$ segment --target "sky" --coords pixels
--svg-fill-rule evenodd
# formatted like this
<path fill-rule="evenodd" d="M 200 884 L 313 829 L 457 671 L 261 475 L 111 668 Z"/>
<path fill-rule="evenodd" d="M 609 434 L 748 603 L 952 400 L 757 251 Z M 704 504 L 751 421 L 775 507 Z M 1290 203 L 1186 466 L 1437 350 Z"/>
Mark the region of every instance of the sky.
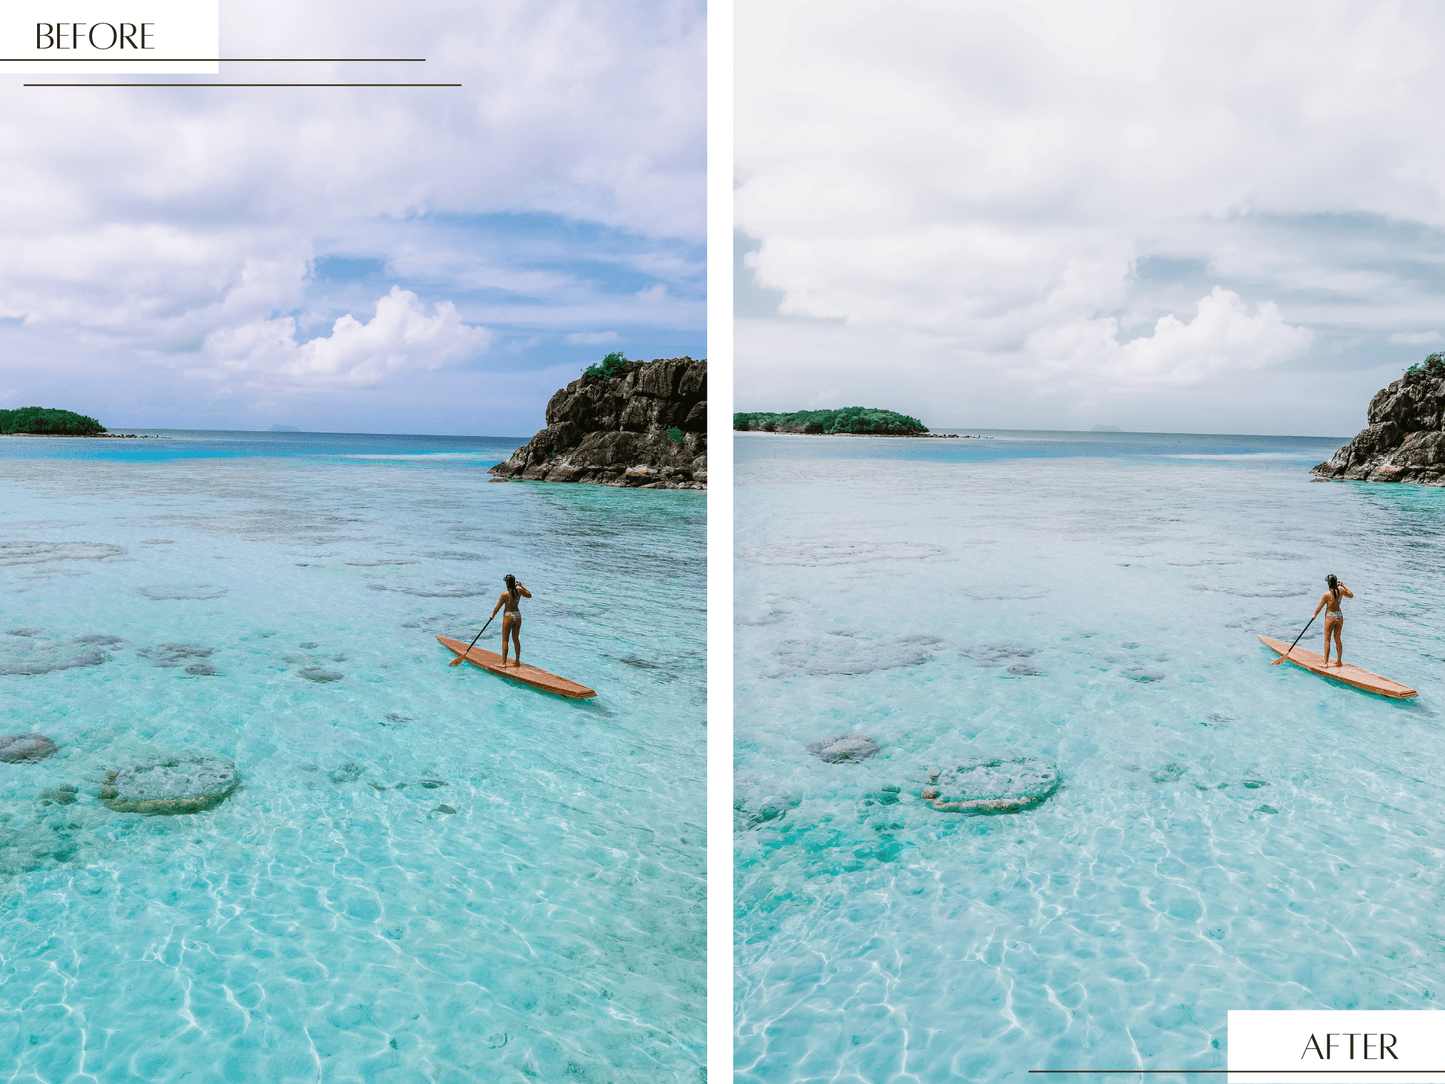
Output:
<path fill-rule="evenodd" d="M 541 427 L 549 396 L 611 350 L 636 358 L 705 356 L 705 28 L 703 0 L 488 0 L 348 1 L 221 0 L 221 56 L 426 57 L 425 64 L 223 64 L 218 77 L 172 77 L 179 81 L 461 82 L 462 88 L 26 88 L 37 76 L 0 77 L 0 407 L 55 406 L 94 416 L 108 427 L 267 429 L 528 436 Z"/>
<path fill-rule="evenodd" d="M 1059 2 L 936 0 L 737 0 L 735 197 L 735 410 L 787 410 L 858 405 L 896 409 L 937 428 L 1033 428 L 1351 436 L 1363 426 L 1370 396 L 1428 353 L 1445 349 L 1445 151 L 1439 102 L 1445 7 L 1430 2 Z"/>

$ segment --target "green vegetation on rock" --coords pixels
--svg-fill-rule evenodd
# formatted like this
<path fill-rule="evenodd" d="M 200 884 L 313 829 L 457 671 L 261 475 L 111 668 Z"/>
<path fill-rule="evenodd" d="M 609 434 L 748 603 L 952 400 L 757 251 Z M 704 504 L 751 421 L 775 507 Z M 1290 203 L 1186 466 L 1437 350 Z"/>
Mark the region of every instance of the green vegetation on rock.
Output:
<path fill-rule="evenodd" d="M 804 410 L 784 414 L 758 412 L 733 414 L 733 429 L 740 431 L 758 430 L 769 432 L 824 434 L 920 435 L 929 431 L 918 419 L 891 411 L 873 408 L 852 407 L 834 410 Z"/>
<path fill-rule="evenodd" d="M 610 379 L 620 375 L 626 371 L 629 361 L 620 350 L 606 355 L 600 364 L 591 365 L 584 369 L 584 375 L 594 377 Z"/>
<path fill-rule="evenodd" d="M 1406 384 L 1413 384 L 1423 379 L 1445 377 L 1445 354 L 1437 352 L 1429 355 L 1420 363 L 1410 366 L 1405 373 Z"/>
<path fill-rule="evenodd" d="M 55 408 L 27 407 L 10 410 L 0 410 L 0 434 L 17 434 L 21 433 L 90 436 L 106 432 L 105 428 L 94 418 Z"/>

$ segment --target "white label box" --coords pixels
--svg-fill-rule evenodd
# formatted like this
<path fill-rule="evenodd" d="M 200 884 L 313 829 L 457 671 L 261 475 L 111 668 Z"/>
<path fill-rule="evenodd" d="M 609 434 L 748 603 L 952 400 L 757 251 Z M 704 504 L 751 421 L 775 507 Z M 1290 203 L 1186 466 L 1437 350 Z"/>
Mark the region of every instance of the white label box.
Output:
<path fill-rule="evenodd" d="M 1228 1012 L 1227 1081 L 1232 1084 L 1445 1084 L 1445 1013 L 1429 1010 L 1232 1010 Z"/>
<path fill-rule="evenodd" d="M 112 75 L 219 74 L 219 0 L 5 0 L 0 6 L 0 74 L 42 74 L 58 78 L 76 75 Z"/>

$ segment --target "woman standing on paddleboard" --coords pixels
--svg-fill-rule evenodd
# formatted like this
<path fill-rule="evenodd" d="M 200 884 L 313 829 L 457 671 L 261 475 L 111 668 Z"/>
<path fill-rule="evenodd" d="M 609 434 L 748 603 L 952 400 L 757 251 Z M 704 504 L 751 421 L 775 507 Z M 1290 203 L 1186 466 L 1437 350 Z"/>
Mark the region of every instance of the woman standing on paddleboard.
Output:
<path fill-rule="evenodd" d="M 1324 628 L 1324 666 L 1329 667 L 1330 645 L 1331 635 L 1333 634 L 1336 651 L 1336 666 L 1343 666 L 1341 636 L 1343 621 L 1341 606 L 1341 596 L 1353 598 L 1353 594 L 1349 589 L 1339 582 L 1334 574 L 1329 574 L 1326 578 L 1328 589 L 1321 597 L 1314 616 L 1318 615 L 1322 607 L 1326 609 Z"/>
<path fill-rule="evenodd" d="M 495 617 L 498 610 L 505 606 L 502 628 L 502 665 L 507 666 L 508 641 L 509 635 L 515 647 L 515 663 L 520 667 L 520 649 L 519 632 L 522 621 L 519 609 L 520 597 L 532 597 L 530 591 L 511 574 L 506 574 L 505 579 L 507 590 L 500 595 L 491 617 Z"/>

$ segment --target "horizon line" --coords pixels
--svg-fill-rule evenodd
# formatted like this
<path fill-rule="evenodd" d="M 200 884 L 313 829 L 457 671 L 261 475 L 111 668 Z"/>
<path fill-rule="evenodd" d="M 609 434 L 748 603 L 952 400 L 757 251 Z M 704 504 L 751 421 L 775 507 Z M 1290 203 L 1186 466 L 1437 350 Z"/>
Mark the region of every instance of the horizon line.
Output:
<path fill-rule="evenodd" d="M 1331 435 L 1242 432 L 1218 432 L 1109 429 L 1105 430 L 1028 428 L 990 426 L 940 426 L 926 430 L 930 433 L 949 431 L 958 432 L 1016 432 L 1061 433 L 1106 436 L 1117 435 L 1172 436 L 1205 436 L 1260 437 L 1317 440 L 1349 440 L 1354 438 Z M 884 436 L 905 437 L 901 434 L 842 433 L 824 434 L 813 434 L 778 432 L 765 434 L 757 430 L 733 430 L 733 432 L 773 436 Z M 736 413 L 783 413 L 787 412 L 740 411 Z"/>
<path fill-rule="evenodd" d="M 279 436 L 322 435 L 355 436 L 387 436 L 511 440 L 530 440 L 530 437 L 502 434 L 430 433 L 407 433 L 371 431 L 338 431 L 293 429 L 277 430 L 213 429 L 149 426 L 121 426 L 117 428 L 105 428 L 103 433 L 91 435 L 58 433 L 0 433 L 0 437 L 48 437 L 70 439 L 103 439 L 107 436 L 122 435 L 126 433 L 155 432 L 226 433 L 243 433 Z"/>

